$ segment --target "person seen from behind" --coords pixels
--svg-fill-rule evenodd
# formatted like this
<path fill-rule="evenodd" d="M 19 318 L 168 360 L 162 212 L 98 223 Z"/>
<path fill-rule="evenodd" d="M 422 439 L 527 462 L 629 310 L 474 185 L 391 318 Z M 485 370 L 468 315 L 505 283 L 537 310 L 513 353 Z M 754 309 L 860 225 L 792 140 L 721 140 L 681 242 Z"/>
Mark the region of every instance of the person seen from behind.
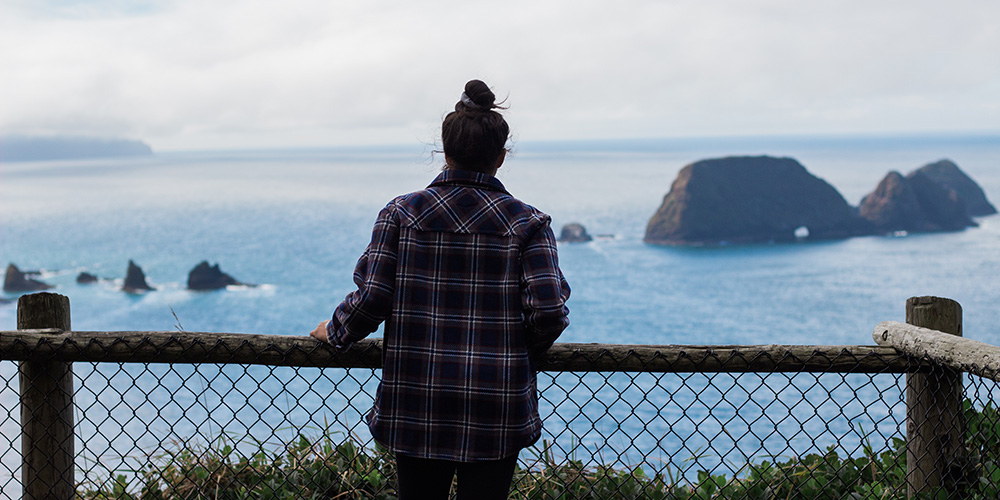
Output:
<path fill-rule="evenodd" d="M 398 499 L 446 499 L 456 474 L 458 499 L 502 499 L 508 496 L 519 451 L 539 440 L 542 427 L 536 390 L 536 362 L 569 324 L 566 303 L 571 291 L 558 265 L 556 242 L 549 216 L 512 196 L 495 176 L 506 156 L 509 128 L 488 85 L 473 79 L 441 126 L 445 168 L 427 188 L 392 199 L 378 215 L 371 240 L 353 272 L 357 287 L 336 307 L 331 320 L 321 323 L 310 335 L 343 349 L 372 333 L 384 321 L 383 370 L 373 407 L 366 417 L 373 438 L 396 454 Z"/>

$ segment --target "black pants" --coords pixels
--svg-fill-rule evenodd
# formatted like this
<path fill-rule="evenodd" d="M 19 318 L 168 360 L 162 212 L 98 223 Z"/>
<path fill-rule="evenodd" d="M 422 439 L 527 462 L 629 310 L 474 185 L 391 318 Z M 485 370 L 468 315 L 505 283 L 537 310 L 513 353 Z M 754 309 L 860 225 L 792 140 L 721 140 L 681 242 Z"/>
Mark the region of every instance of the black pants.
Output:
<path fill-rule="evenodd" d="M 507 500 L 518 455 L 495 461 L 460 462 L 419 458 L 398 454 L 396 458 L 397 472 L 397 487 L 399 500 L 422 500 L 447 499 L 453 479 L 457 472 L 457 500 Z"/>

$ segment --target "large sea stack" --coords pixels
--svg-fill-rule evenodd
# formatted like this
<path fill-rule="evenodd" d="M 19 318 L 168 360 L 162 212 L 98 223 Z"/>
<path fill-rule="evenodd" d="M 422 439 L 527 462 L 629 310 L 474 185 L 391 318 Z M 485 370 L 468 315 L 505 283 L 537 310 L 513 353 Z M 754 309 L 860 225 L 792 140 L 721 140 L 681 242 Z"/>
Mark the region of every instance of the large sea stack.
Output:
<path fill-rule="evenodd" d="M 147 284 L 143 270 L 131 260 L 129 260 L 127 273 L 122 290 L 129 293 L 136 293 L 145 291 L 156 290 Z"/>
<path fill-rule="evenodd" d="M 218 264 L 211 265 L 206 261 L 202 261 L 194 268 L 189 273 L 187 285 L 188 289 L 193 290 L 215 290 L 223 288 L 230 285 L 245 285 L 233 277 L 221 271 Z"/>
<path fill-rule="evenodd" d="M 893 171 L 885 176 L 875 190 L 863 199 L 859 208 L 860 215 L 871 222 L 882 232 L 894 232 L 899 231 L 916 232 L 955 231 L 978 225 L 971 218 L 975 215 L 988 215 L 996 212 L 995 208 L 988 202 L 981 188 L 952 162 L 943 160 L 922 167 L 905 176 Z"/>
<path fill-rule="evenodd" d="M 839 192 L 825 181 L 812 175 L 795 159 L 764 156 L 750 157 L 731 157 L 702 160 L 685 166 L 679 173 L 660 207 L 648 223 L 644 241 L 656 244 L 705 244 L 792 241 L 798 238 L 821 239 L 844 238 L 873 232 L 870 223 L 860 218 Z"/>
<path fill-rule="evenodd" d="M 6 292 L 25 292 L 45 290 L 52 288 L 52 286 L 40 281 L 28 277 L 28 273 L 23 272 L 16 267 L 13 263 L 10 263 L 6 271 L 3 290 Z"/>

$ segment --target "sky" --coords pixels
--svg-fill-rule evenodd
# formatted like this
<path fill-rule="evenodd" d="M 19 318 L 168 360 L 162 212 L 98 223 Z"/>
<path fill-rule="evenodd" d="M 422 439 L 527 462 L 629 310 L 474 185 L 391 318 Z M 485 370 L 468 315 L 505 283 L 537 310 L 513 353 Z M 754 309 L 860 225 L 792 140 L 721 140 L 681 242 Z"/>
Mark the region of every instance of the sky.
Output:
<path fill-rule="evenodd" d="M 811 134 L 997 133 L 1000 127 L 1000 3 L 995 0 L 671 0 L 667 1 L 509 0 L 502 2 L 379 0 L 0 0 L 0 134 L 117 137 L 144 140 L 157 151 L 180 150 L 436 143 L 442 117 L 455 105 L 467 79 L 483 79 L 509 107 L 505 113 L 517 141 Z"/>

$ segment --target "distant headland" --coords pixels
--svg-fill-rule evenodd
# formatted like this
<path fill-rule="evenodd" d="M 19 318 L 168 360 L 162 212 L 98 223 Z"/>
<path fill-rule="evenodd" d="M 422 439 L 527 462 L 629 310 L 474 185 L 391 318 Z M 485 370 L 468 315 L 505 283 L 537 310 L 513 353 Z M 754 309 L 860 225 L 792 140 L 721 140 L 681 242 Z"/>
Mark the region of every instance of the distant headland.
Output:
<path fill-rule="evenodd" d="M 152 147 L 139 140 L 99 138 L 72 136 L 24 136 L 10 135 L 0 137 L 0 162 L 10 162 L 77 159 L 112 157 L 148 156 L 153 154 Z"/>
<path fill-rule="evenodd" d="M 795 159 L 764 156 L 737 156 L 702 160 L 686 166 L 679 172 L 661 206 L 649 221 L 644 239 L 647 243 L 674 245 L 704 245 L 791 241 L 807 239 L 835 239 L 867 235 L 918 232 L 954 231 L 978 225 L 971 217 L 996 213 L 996 209 L 987 201 L 981 188 L 952 162 L 946 159 L 926 165 L 905 176 L 891 171 L 857 207 L 850 206 L 834 187 L 810 173 Z"/>

